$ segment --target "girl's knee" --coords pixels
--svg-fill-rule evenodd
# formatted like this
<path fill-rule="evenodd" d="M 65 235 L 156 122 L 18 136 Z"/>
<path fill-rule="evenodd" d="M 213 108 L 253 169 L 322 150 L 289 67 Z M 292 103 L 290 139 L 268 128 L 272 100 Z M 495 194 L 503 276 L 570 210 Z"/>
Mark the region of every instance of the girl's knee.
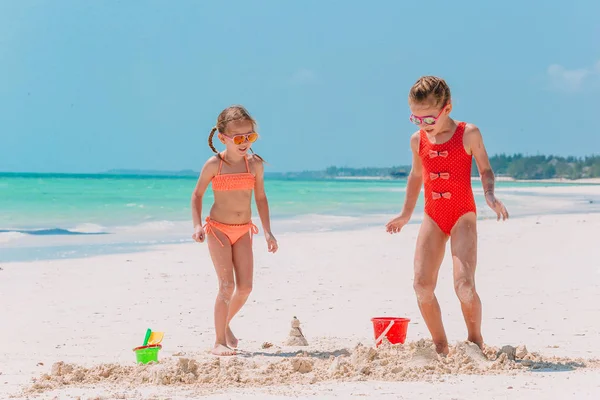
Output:
<path fill-rule="evenodd" d="M 219 285 L 219 287 L 218 298 L 223 301 L 227 303 L 230 301 L 233 295 L 235 288 L 235 282 L 231 281 L 222 280 Z"/>
<path fill-rule="evenodd" d="M 238 284 L 236 291 L 240 296 L 249 296 L 252 291 L 253 288 L 252 283 L 246 283 L 242 284 Z"/>
<path fill-rule="evenodd" d="M 474 300 L 477 293 L 476 292 L 474 279 L 466 277 L 461 277 L 456 280 L 454 285 L 455 291 L 461 303 L 470 303 Z"/>
<path fill-rule="evenodd" d="M 434 296 L 435 287 L 435 283 L 429 279 L 421 275 L 417 274 L 414 279 L 413 288 L 416 294 L 417 298 L 419 302 L 429 302 L 433 300 Z"/>

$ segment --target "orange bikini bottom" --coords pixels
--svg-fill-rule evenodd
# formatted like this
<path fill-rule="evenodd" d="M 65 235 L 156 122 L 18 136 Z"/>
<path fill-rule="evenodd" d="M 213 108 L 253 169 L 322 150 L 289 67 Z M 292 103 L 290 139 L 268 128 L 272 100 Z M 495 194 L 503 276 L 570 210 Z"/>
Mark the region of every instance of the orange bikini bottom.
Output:
<path fill-rule="evenodd" d="M 243 224 L 226 224 L 218 222 L 207 217 L 206 219 L 206 223 L 204 227 L 207 235 L 212 233 L 218 242 L 223 246 L 224 245 L 219 238 L 215 234 L 214 230 L 218 230 L 227 236 L 229 240 L 231 245 L 235 244 L 238 240 L 246 234 L 249 233 L 252 240 L 252 235 L 258 233 L 258 227 L 251 222 L 253 221 Z"/>

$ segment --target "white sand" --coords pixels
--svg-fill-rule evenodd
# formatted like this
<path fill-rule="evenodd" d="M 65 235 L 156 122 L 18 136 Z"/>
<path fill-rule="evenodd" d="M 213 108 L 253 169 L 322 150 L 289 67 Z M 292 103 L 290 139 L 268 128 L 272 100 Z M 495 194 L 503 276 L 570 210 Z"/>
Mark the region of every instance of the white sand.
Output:
<path fill-rule="evenodd" d="M 517 179 L 507 176 L 496 176 L 495 178 L 497 182 L 503 181 L 504 182 L 512 182 L 535 183 L 570 183 L 574 185 L 587 184 L 600 184 L 600 178 L 585 178 L 573 179 L 559 178 L 537 179 Z M 476 176 L 471 179 L 479 181 L 480 177 Z"/>
<path fill-rule="evenodd" d="M 480 245 L 477 284 L 484 308 L 483 333 L 488 346 L 523 345 L 549 363 L 536 370 L 507 362 L 493 368 L 476 354 L 452 356 L 448 372 L 440 372 L 443 365 L 428 353 L 414 353 L 417 340 L 429 338 L 412 291 L 412 256 L 418 225 L 408 226 L 401 235 L 388 236 L 383 229 L 279 235 L 280 253 L 267 255 L 262 236 L 256 236 L 254 293 L 232 326 L 246 355 L 218 362 L 207 353 L 213 342 L 212 311 L 216 282 L 205 245 L 187 244 L 161 248 L 151 252 L 70 260 L 4 264 L 0 273 L 0 399 L 16 393 L 16 398 L 192 398 L 202 395 L 215 399 L 353 398 L 410 399 L 549 398 L 600 399 L 600 369 L 598 363 L 587 360 L 600 358 L 600 314 L 597 298 L 600 291 L 600 261 L 597 236 L 600 229 L 600 215 L 569 215 L 516 219 L 503 224 L 487 220 L 479 223 Z M 367 348 L 374 341 L 370 318 L 379 315 L 411 317 L 407 344 L 403 350 L 380 350 L 370 358 Z M 467 337 L 459 305 L 452 289 L 450 257 L 443 264 L 437 292 L 442 307 L 445 326 L 452 345 Z M 147 327 L 166 332 L 159 366 L 134 367 L 133 347 L 140 345 Z M 59 361 L 93 369 L 87 376 L 55 376 L 39 381 L 37 387 L 59 386 L 55 389 L 17 395 L 31 386 L 32 379 L 51 373 L 52 364 Z M 293 315 L 299 318 L 309 346 L 296 348 L 285 347 Z M 167 384 L 163 378 L 179 374 L 181 379 L 199 380 L 180 359 L 195 359 L 205 384 Z M 586 367 L 563 368 L 568 361 L 582 362 Z M 296 351 L 307 351 L 306 356 L 291 360 Z M 262 343 L 271 342 L 275 346 L 262 350 Z M 105 363 L 121 364 L 109 371 Z M 405 369 L 391 372 L 398 364 Z M 359 341 L 366 346 L 355 349 Z M 348 357 L 329 358 L 348 353 Z M 61 380 L 71 384 L 60 387 Z"/>

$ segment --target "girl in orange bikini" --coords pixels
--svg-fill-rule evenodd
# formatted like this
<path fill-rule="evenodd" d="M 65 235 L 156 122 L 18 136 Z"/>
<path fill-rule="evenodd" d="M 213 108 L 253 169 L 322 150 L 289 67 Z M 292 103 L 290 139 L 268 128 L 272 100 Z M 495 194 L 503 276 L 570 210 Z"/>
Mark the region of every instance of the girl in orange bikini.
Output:
<path fill-rule="evenodd" d="M 214 319 L 216 334 L 216 340 L 212 353 L 219 356 L 234 355 L 238 342 L 230 327 L 230 321 L 245 303 L 252 289 L 253 275 L 253 260 L 252 235 L 257 233 L 258 229 L 251 219 L 251 200 L 253 189 L 259 216 L 264 230 L 269 252 L 275 253 L 279 247 L 271 231 L 269 209 L 264 187 L 264 174 L 263 159 L 256 154 L 248 155 L 252 145 L 258 138 L 255 128 L 256 122 L 242 106 L 232 106 L 219 113 L 217 124 L 211 131 L 208 140 L 209 145 L 215 155 L 204 164 L 192 196 L 192 215 L 194 227 L 193 239 L 200 243 L 207 239 L 209 250 L 219 282 L 219 289 L 214 308 Z M 210 182 L 214 192 L 214 203 L 206 220 L 206 224 L 202 226 L 202 199 Z M 225 149 L 222 153 L 218 153 L 212 142 L 216 132 Z"/>
<path fill-rule="evenodd" d="M 472 158 L 474 158 L 479 171 L 487 205 L 497 214 L 497 220 L 509 218 L 505 207 L 496 197 L 494 191 L 494 176 L 479 129 L 473 124 L 456 121 L 449 117 L 452 107 L 449 87 L 443 79 L 431 76 L 420 77 L 409 92 L 410 120 L 420 128 L 411 138 L 411 147 L 413 155 L 412 167 L 407 183 L 405 203 L 400 214 L 386 225 L 388 233 L 397 233 L 408 223 L 413 212 L 423 184 L 425 200 L 425 214 L 418 235 L 414 260 L 414 286 L 420 311 L 435 344 L 437 352 L 446 355 L 448 351 L 448 343 L 442 321 L 440 308 L 434 292 L 447 241 L 450 239 L 453 267 L 454 289 L 460 301 L 468 332 L 468 340 L 483 348 L 481 328 L 482 309 L 480 299 L 476 291 L 474 278 L 477 258 L 476 208 L 471 185 Z"/>

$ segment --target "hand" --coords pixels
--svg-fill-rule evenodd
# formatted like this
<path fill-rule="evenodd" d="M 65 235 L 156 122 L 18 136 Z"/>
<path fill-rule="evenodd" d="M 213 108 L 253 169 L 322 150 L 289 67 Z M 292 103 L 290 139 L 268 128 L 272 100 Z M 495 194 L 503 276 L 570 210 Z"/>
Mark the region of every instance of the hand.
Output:
<path fill-rule="evenodd" d="M 404 226 L 409 222 L 410 218 L 410 216 L 406 216 L 402 214 L 400 214 L 400 215 L 394 218 L 386 224 L 386 231 L 391 234 L 398 233 L 399 233 Z"/>
<path fill-rule="evenodd" d="M 275 253 L 278 249 L 278 245 L 277 241 L 273 235 L 269 232 L 265 233 L 265 235 L 268 247 L 268 252 L 270 252 Z"/>
<path fill-rule="evenodd" d="M 485 198 L 488 205 L 497 215 L 497 222 L 501 219 L 504 221 L 510 217 L 506 208 L 501 201 L 496 198 L 493 192 L 488 192 L 485 194 Z"/>
<path fill-rule="evenodd" d="M 204 228 L 200 225 L 198 225 L 195 229 L 195 231 L 192 236 L 192 239 L 197 242 L 200 243 L 204 242 L 206 236 Z"/>

